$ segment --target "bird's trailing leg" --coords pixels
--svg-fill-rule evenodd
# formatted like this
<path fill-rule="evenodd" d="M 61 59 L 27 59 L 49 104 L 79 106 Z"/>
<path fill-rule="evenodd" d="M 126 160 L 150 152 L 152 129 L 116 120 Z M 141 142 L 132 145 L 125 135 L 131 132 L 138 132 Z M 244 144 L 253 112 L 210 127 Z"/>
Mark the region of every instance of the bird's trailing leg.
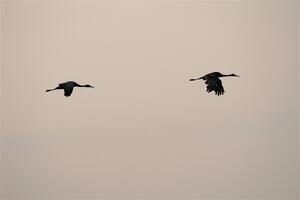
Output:
<path fill-rule="evenodd" d="M 194 79 L 190 79 L 190 81 L 194 81 L 202 79 L 202 77 Z"/>
<path fill-rule="evenodd" d="M 44 92 L 49 92 L 54 90 L 61 89 L 59 86 L 53 89 L 49 89 Z"/>
<path fill-rule="evenodd" d="M 194 81 L 204 79 L 202 80 L 206 80 L 204 75 L 203 77 L 202 75 L 202 77 L 194 79 L 190 79 L 189 81 Z"/>

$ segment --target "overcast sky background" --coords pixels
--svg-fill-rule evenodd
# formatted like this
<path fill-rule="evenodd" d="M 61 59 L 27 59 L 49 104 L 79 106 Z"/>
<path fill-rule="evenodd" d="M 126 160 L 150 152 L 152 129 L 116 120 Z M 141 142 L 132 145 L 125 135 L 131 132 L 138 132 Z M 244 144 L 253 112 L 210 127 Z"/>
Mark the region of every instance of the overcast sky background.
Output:
<path fill-rule="evenodd" d="M 249 3 L 163 2 L 145 3 L 139 2 L 47 2 L 5 2 L 1 1 L 1 194 L 3 199 L 12 198 L 104 198 L 112 197 L 145 198 L 270 198 L 299 199 L 299 193 L 299 2 L 255 2 Z M 205 92 L 206 88 L 203 82 L 189 82 L 189 78 L 196 78 L 213 71 L 219 71 L 225 74 L 236 73 L 240 78 L 230 77 L 222 79 L 226 94 L 220 97 Z M 96 89 L 76 88 L 71 97 L 65 98 L 62 91 L 47 93 L 43 91 L 70 79 L 82 84 L 92 84 Z"/>

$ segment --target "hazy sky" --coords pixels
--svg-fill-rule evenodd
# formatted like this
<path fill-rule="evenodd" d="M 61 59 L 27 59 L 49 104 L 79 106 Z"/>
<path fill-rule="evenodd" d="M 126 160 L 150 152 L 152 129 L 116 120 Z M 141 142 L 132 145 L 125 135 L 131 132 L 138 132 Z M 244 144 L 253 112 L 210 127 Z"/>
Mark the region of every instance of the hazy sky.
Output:
<path fill-rule="evenodd" d="M 147 198 L 226 198 L 275 198 L 299 199 L 299 34 L 299 2 L 238 3 L 176 2 L 88 2 L 7 2 L 1 1 L 1 194 L 3 198 L 105 198 L 110 197 Z M 213 71 L 239 74 L 240 78 L 229 77 L 222 79 L 225 90 L 225 96 L 216 96 L 212 93 L 208 94 L 203 81 L 189 82 L 189 78 L 196 78 Z M 67 80 L 74 80 L 81 84 L 92 84 L 96 89 L 76 88 L 70 98 L 63 97 L 63 91 L 43 92 Z"/>

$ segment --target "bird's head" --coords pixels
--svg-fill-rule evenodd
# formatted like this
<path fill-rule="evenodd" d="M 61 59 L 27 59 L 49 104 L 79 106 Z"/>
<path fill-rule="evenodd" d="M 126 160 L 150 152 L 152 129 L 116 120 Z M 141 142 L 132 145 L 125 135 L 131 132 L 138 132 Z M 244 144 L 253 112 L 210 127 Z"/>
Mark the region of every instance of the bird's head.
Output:
<path fill-rule="evenodd" d="M 230 74 L 230 76 L 240 77 L 238 75 L 234 74 Z"/>
<path fill-rule="evenodd" d="M 84 85 L 84 87 L 94 88 L 94 87 L 88 84 Z"/>

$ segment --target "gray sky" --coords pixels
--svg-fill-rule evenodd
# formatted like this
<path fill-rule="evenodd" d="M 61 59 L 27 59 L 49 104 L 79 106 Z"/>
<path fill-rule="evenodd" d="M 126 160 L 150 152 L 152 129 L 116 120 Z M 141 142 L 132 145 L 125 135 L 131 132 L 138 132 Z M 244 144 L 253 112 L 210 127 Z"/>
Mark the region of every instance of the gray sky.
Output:
<path fill-rule="evenodd" d="M 1 194 L 3 198 L 98 198 L 102 197 L 175 198 L 224 198 L 276 198 L 295 199 L 299 196 L 299 2 L 241 3 L 169 2 L 142 3 L 132 2 L 117 3 L 97 2 L 92 3 L 34 2 L 5 2 L 1 1 L 1 107 Z M 229 77 L 222 79 L 226 94 L 220 97 L 206 93 L 204 82 L 189 82 L 189 78 L 196 78 L 213 71 L 219 71 L 225 74 L 236 73 L 240 78 Z M 73 80 L 81 84 L 91 83 L 96 89 L 76 88 L 70 98 L 64 98 L 62 90 L 44 94 L 45 89 L 56 87 L 58 83 Z"/>

